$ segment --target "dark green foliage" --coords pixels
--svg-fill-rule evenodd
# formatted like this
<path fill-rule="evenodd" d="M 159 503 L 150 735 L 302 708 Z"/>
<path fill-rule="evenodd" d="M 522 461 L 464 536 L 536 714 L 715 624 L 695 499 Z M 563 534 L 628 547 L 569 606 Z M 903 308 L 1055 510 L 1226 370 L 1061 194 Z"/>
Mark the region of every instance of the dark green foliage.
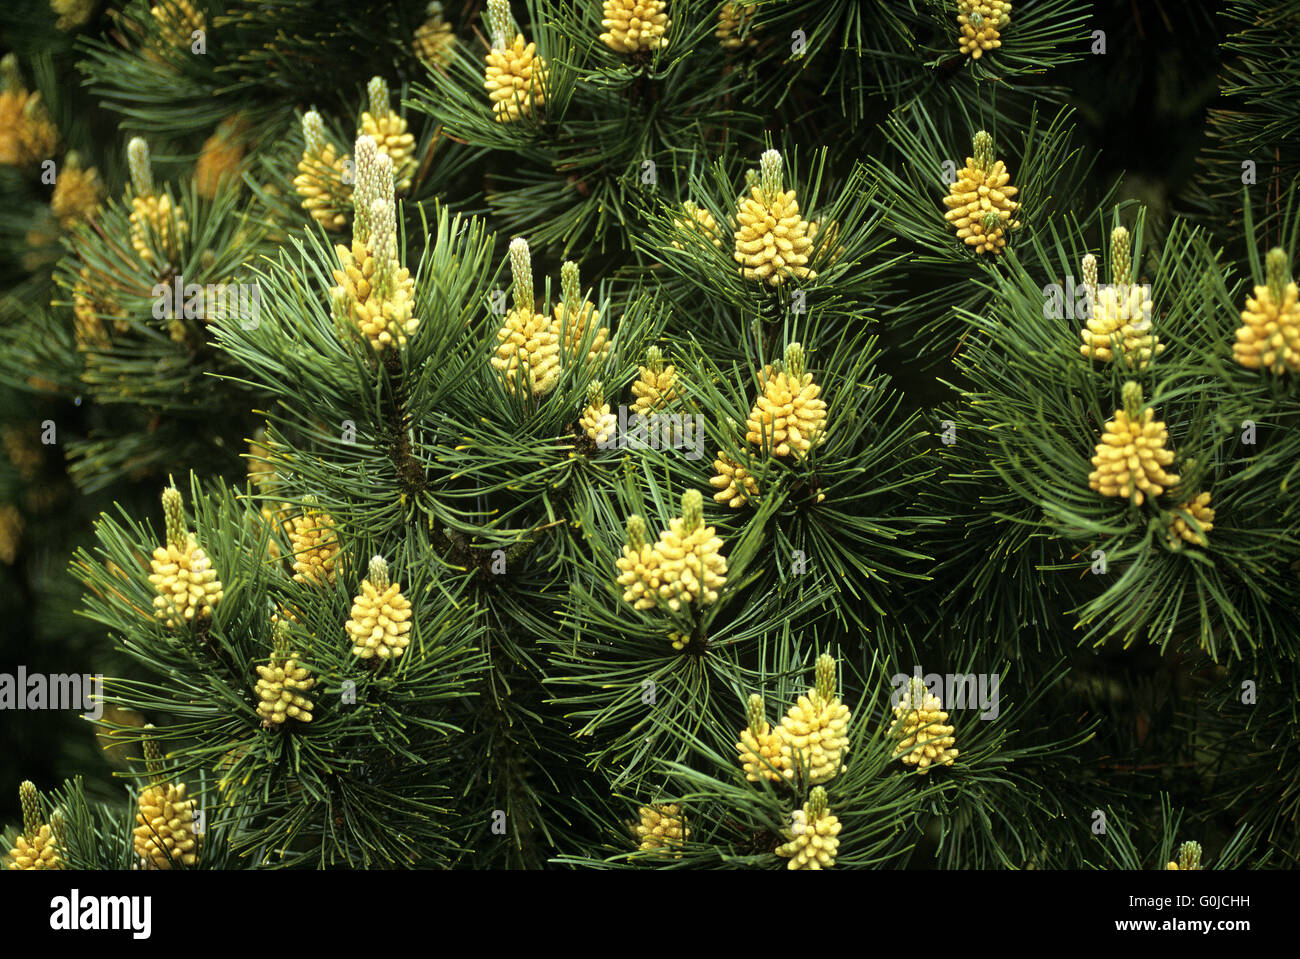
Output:
<path fill-rule="evenodd" d="M 851 711 L 844 770 L 821 784 L 841 828 L 837 868 L 1164 868 L 1186 840 L 1202 843 L 1205 868 L 1296 866 L 1300 425 L 1296 380 L 1238 366 L 1231 345 L 1269 249 L 1283 247 L 1290 277 L 1300 253 L 1296 101 L 1294 4 L 1246 0 L 1153 13 L 1124 2 L 1014 3 L 998 47 L 973 60 L 959 54 L 956 3 L 762 0 L 747 8 L 730 45 L 716 34 L 725 4 L 673 2 L 664 46 L 624 55 L 600 42 L 602 4 L 526 0 L 510 5 L 518 29 L 546 62 L 545 106 L 498 123 L 484 87 L 488 3 L 443 3 L 457 41 L 445 70 L 420 62 L 411 43 L 426 4 L 291 0 L 203 3 L 203 53 L 168 36 L 144 0 L 98 12 L 73 34 L 57 30 L 45 1 L 3 21 L 26 89 L 39 90 L 59 135 L 58 168 L 73 148 L 105 183 L 104 205 L 70 230 L 58 224 L 39 162 L 0 168 L 0 419 L 5 431 L 0 496 L 14 559 L 0 570 L 0 610 L 14 625 L 0 667 L 107 673 L 102 722 L 42 718 L 43 752 L 0 750 L 9 785 L 35 778 L 71 867 L 130 869 L 136 797 L 151 782 L 184 782 L 205 816 L 199 868 L 786 868 L 777 851 L 815 786 L 800 767 L 778 782 L 747 780 L 736 748 L 756 693 L 772 726 L 814 685 L 819 655 L 835 659 L 833 693 Z M 402 349 L 379 352 L 345 319 L 333 292 L 355 218 L 350 177 L 331 185 L 347 225 L 326 233 L 296 194 L 305 113 L 316 109 L 338 154 L 352 156 L 371 77 L 383 78 L 414 139 L 412 184 L 397 194 L 397 256 L 414 277 L 416 328 Z M 715 602 L 632 606 L 617 579 L 633 515 L 654 543 L 698 495 L 727 567 Z M 571 260 L 599 322 L 561 352 L 555 385 L 538 395 L 493 367 L 517 289 L 507 251 L 516 236 L 531 248 L 533 311 L 552 317 Z M 1107 284 L 1118 225 L 1132 237 L 1132 282 L 1150 285 L 1152 331 L 1165 348 L 1139 369 L 1082 355 L 1081 260 L 1091 252 Z M 1167 427 L 1179 484 L 1139 505 L 1089 489 L 1093 451 L 1131 381 Z M 771 149 L 813 239 L 807 273 L 770 286 L 737 269 L 735 213 Z M 157 495 L 175 478 L 191 530 L 225 586 L 211 620 L 169 628 L 155 614 L 150 557 L 165 537 Z M 958 758 L 919 774 L 888 735 L 906 679 L 917 672 L 997 681 L 994 702 L 945 703 Z M 1005 251 L 982 255 L 957 238 L 942 201 L 982 129 L 1009 171 L 1019 205 Z M 826 406 L 824 429 L 800 455 L 780 455 L 747 437 L 753 407 L 774 375 L 799 356 Z M 359 660 L 344 627 L 375 555 L 414 607 L 410 647 L 395 661 Z M 675 395 L 656 411 L 679 425 L 659 443 L 596 442 L 579 421 L 595 393 L 625 428 L 651 347 L 675 370 Z M 134 134 L 149 140 L 157 183 L 188 227 L 179 242 L 133 249 L 126 147 Z M 287 651 L 312 673 L 313 720 L 264 729 L 257 711 L 257 669 Z M 158 313 L 157 284 L 257 284 L 257 318 Z M 308 513 L 331 517 L 340 547 L 336 576 L 324 585 L 295 580 L 289 522 Z M 679 804 L 690 836 L 679 850 L 637 849 L 639 807 Z M 238 144 L 232 175 L 213 191 L 198 174 L 219 126 Z M 1212 493 L 1213 526 L 1198 546 L 1168 532 L 1198 492 Z M 759 491 L 733 506 L 717 493 L 718 460 L 742 464 Z"/>

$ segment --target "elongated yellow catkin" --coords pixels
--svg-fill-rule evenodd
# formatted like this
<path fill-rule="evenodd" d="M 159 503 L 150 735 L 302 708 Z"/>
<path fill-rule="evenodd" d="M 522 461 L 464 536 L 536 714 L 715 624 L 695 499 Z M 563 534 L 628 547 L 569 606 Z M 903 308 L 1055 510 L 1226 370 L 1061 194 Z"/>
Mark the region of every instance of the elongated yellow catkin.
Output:
<path fill-rule="evenodd" d="M 303 209 L 327 231 L 338 231 L 346 225 L 347 219 L 344 211 L 352 192 L 352 185 L 343 181 L 349 179 L 351 159 L 326 138 L 322 119 L 314 109 L 303 116 L 302 124 L 306 145 L 297 166 L 297 172 L 293 184 Z"/>
<path fill-rule="evenodd" d="M 945 217 L 956 229 L 958 238 L 979 253 L 999 254 L 1006 244 L 1006 232 L 1021 225 L 1012 217 L 1020 205 L 1012 198 L 1019 190 L 1010 184 L 1010 175 L 1002 161 L 993 159 L 993 140 L 986 131 L 978 131 L 973 138 L 973 155 L 967 158 L 943 202 L 949 209 Z"/>
<path fill-rule="evenodd" d="M 146 869 L 166 870 L 196 865 L 198 858 L 198 844 L 195 819 L 195 800 L 188 797 L 184 782 L 152 785 L 141 793 L 138 800 L 137 825 L 133 833 L 134 850 Z"/>
<path fill-rule="evenodd" d="M 679 804 L 642 805 L 638 811 L 641 821 L 632 826 L 632 832 L 641 850 L 649 851 L 656 850 L 680 859 L 682 847 L 689 838 L 690 833 Z"/>
<path fill-rule="evenodd" d="M 840 822 L 828 809 L 826 792 L 823 787 L 818 786 L 813 789 L 807 804 L 792 813 L 792 824 L 785 832 L 788 841 L 775 850 L 777 855 L 789 859 L 788 868 L 792 870 L 818 870 L 832 867 L 836 860 L 839 844 Z"/>
<path fill-rule="evenodd" d="M 782 748 L 782 736 L 772 729 L 764 714 L 765 707 L 763 698 L 756 693 L 749 697 L 747 706 L 748 726 L 742 730 L 735 746 L 739 753 L 741 764 L 748 780 L 754 782 L 764 779 L 774 782 L 782 781 L 788 767 Z"/>
<path fill-rule="evenodd" d="M 58 870 L 62 867 L 58 847 L 58 838 L 51 824 L 42 822 L 39 798 L 35 785 L 30 781 L 20 783 L 19 794 L 23 820 L 23 830 L 16 836 L 14 846 L 8 851 L 8 869 L 16 871 L 31 871 Z"/>
<path fill-rule="evenodd" d="M 1113 419 L 1105 424 L 1102 438 L 1091 461 L 1094 467 L 1089 477 L 1089 487 L 1107 497 L 1124 497 L 1140 507 L 1147 496 L 1156 497 L 1177 484 L 1180 477 L 1163 469 L 1174 461 L 1174 452 L 1166 447 L 1168 432 L 1163 422 L 1154 419 L 1154 409 L 1141 407 L 1141 390 L 1134 382 L 1124 387 L 1125 407 L 1117 410 Z"/>
<path fill-rule="evenodd" d="M 916 767 L 918 773 L 927 774 L 933 766 L 953 765 L 960 752 L 955 747 L 954 727 L 947 725 L 948 715 L 938 697 L 927 691 L 920 677 L 914 677 L 910 682 L 905 699 L 894 707 L 894 717 L 887 734 L 896 740 L 894 758 L 901 759 L 904 764 Z"/>
<path fill-rule="evenodd" d="M 455 38 L 452 25 L 444 18 L 443 3 L 433 0 L 426 9 L 426 19 L 414 30 L 413 47 L 417 57 L 425 63 L 437 69 L 444 70 L 450 63 L 454 54 Z"/>
<path fill-rule="evenodd" d="M 826 404 L 820 397 L 820 387 L 814 383 L 812 375 L 803 371 L 803 353 L 799 343 L 794 343 L 787 348 L 784 367 L 777 370 L 768 367 L 760 375 L 761 392 L 747 419 L 745 441 L 775 456 L 802 459 L 812 448 L 825 442 Z"/>
<path fill-rule="evenodd" d="M 361 592 L 355 597 L 346 630 L 353 643 L 352 653 L 359 658 L 386 660 L 400 658 L 410 643 L 412 608 L 397 582 L 390 582 L 387 564 L 382 557 L 377 556 L 371 559 L 367 578 L 361 583 Z"/>
<path fill-rule="evenodd" d="M 701 493 L 690 489 L 682 497 L 682 516 L 670 521 L 669 528 L 663 531 L 655 547 L 660 561 L 660 578 L 659 595 L 675 613 L 684 605 L 706 606 L 717 601 L 719 589 L 725 584 L 727 564 L 720 551 L 723 543 L 715 534 L 715 528 L 703 524 Z"/>
<path fill-rule="evenodd" d="M 168 532 L 166 544 L 155 549 L 150 562 L 152 572 L 148 579 L 156 591 L 154 602 L 156 616 L 169 628 L 203 622 L 211 618 L 214 606 L 223 598 L 224 590 L 210 559 L 186 528 L 181 495 L 175 487 L 170 487 L 161 494 Z"/>
<path fill-rule="evenodd" d="M 489 20 L 492 32 L 492 47 L 487 54 L 484 86 L 489 94 L 495 121 L 509 123 L 531 115 L 546 103 L 547 63 L 536 53 L 536 46 L 514 30 L 507 0 L 489 0 Z"/>
<path fill-rule="evenodd" d="M 1285 250 L 1276 247 L 1266 255 L 1267 283 L 1255 286 L 1241 314 L 1242 325 L 1237 331 L 1233 349 L 1236 362 L 1249 369 L 1263 370 L 1279 376 L 1287 372 L 1300 373 L 1300 290 L 1288 274 L 1288 256 Z"/>
<path fill-rule="evenodd" d="M 1011 3 L 1006 0 L 958 0 L 959 51 L 977 61 L 985 52 L 1001 47 L 1000 31 L 1010 24 Z"/>
<path fill-rule="evenodd" d="M 646 365 L 639 367 L 639 375 L 632 385 L 632 392 L 635 397 L 633 412 L 642 416 L 665 408 L 679 397 L 676 369 L 673 365 L 666 365 L 658 347 L 651 346 L 647 351 Z"/>
<path fill-rule="evenodd" d="M 636 53 L 658 49 L 666 43 L 665 34 L 670 24 L 666 11 L 666 0 L 604 0 L 601 25 L 605 32 L 600 35 L 601 43 L 620 53 Z"/>
<path fill-rule="evenodd" d="M 287 524 L 288 534 L 293 554 L 293 579 L 298 582 L 321 585 L 334 583 L 337 573 L 340 548 L 332 517 L 328 514 L 308 507 L 302 515 L 290 518 Z"/>
<path fill-rule="evenodd" d="M 794 779 L 797 773 L 813 784 L 828 782 L 845 769 L 843 761 L 848 749 L 847 729 L 852 714 L 835 693 L 836 660 L 824 652 L 817 660 L 815 685 L 790 708 L 775 732 L 781 744 L 782 774 L 788 779 Z"/>
<path fill-rule="evenodd" d="M 812 246 L 809 224 L 801 216 L 795 191 L 782 189 L 782 157 L 778 150 L 770 150 L 762 155 L 760 180 L 740 202 L 736 215 L 735 246 L 734 258 L 745 278 L 779 286 L 792 279 L 812 279 L 817 275 L 807 266 Z"/>

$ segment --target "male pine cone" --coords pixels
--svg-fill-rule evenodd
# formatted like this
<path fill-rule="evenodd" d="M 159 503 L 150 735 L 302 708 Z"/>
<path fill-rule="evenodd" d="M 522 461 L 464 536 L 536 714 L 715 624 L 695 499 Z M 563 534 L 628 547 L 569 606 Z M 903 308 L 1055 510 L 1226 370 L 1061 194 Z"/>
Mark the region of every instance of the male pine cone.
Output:
<path fill-rule="evenodd" d="M 944 217 L 957 229 L 957 237 L 980 253 L 1000 253 L 1006 243 L 1005 232 L 1021 225 L 1011 218 L 1020 205 L 1012 198 L 1019 190 L 1009 184 L 1010 176 L 1001 160 L 993 160 L 993 140 L 987 132 L 981 130 L 973 137 L 973 156 L 967 158 L 965 166 L 960 170 L 944 201 L 949 210 Z"/>
<path fill-rule="evenodd" d="M 1255 288 L 1241 314 L 1242 326 L 1237 330 L 1234 356 L 1238 363 L 1247 368 L 1257 370 L 1263 369 L 1279 376 L 1286 372 L 1300 373 L 1300 289 L 1286 275 L 1286 252 L 1279 247 L 1269 252 L 1266 258 L 1267 283 Z"/>
<path fill-rule="evenodd" d="M 191 867 L 198 861 L 198 845 L 194 812 L 195 800 L 187 798 L 185 783 L 152 785 L 141 793 L 138 801 L 137 826 L 134 830 L 134 849 L 146 869 L 168 870 L 178 866 Z"/>
<path fill-rule="evenodd" d="M 406 119 L 391 110 L 389 89 L 382 77 L 375 76 L 368 84 L 370 110 L 363 111 L 357 136 L 369 136 L 373 138 L 379 152 L 388 155 L 392 162 L 396 192 L 404 192 L 410 187 L 417 164 L 414 154 L 414 136 L 408 132 Z"/>
<path fill-rule="evenodd" d="M 9 870 L 57 870 L 61 868 L 56 844 L 50 824 L 42 824 L 33 836 L 19 834 L 15 840 L 15 846 L 9 850 Z"/>
<path fill-rule="evenodd" d="M 1206 534 L 1213 529 L 1214 510 L 1210 505 L 1212 495 L 1208 492 L 1202 492 L 1195 497 L 1179 505 L 1178 510 L 1185 511 L 1196 520 L 1200 528 L 1199 532 L 1178 512 L 1173 512 L 1170 524 L 1169 534 L 1171 542 L 1175 536 L 1191 544 L 1203 547 L 1208 544 Z"/>
<path fill-rule="evenodd" d="M 639 376 L 632 384 L 632 393 L 636 397 L 633 407 L 633 413 L 643 416 L 666 407 L 679 396 L 676 384 L 676 371 L 674 365 L 664 365 L 661 351 L 656 347 L 651 346 L 647 351 L 646 365 L 639 367 Z"/>
<path fill-rule="evenodd" d="M 531 42 L 526 43 L 522 34 L 513 33 L 508 0 L 489 0 L 489 20 L 493 35 L 492 46 L 486 57 L 485 88 L 489 93 L 495 120 L 502 123 L 513 122 L 530 115 L 544 105 L 546 97 L 547 67 L 545 60 L 536 54 L 536 44 Z"/>
<path fill-rule="evenodd" d="M 171 486 L 161 495 L 166 519 L 166 545 L 156 548 L 151 559 L 152 574 L 148 577 L 157 594 L 154 600 L 155 614 L 169 628 L 175 628 L 181 623 L 189 624 L 210 619 L 214 607 L 224 596 L 223 587 L 208 556 L 185 527 L 181 494 Z"/>
<path fill-rule="evenodd" d="M 34 165 L 52 156 L 58 147 L 58 131 L 50 119 L 39 92 L 30 92 L 23 87 L 15 54 L 11 53 L 5 55 L 1 68 L 5 75 L 4 89 L 0 91 L 0 165 L 23 167 Z"/>
<path fill-rule="evenodd" d="M 561 267 L 562 297 L 554 306 L 554 330 L 557 335 L 557 343 L 562 345 L 562 358 L 566 364 L 585 357 L 585 364 L 595 364 L 607 358 L 613 349 L 609 339 L 609 329 L 599 325 L 600 315 L 595 304 L 582 297 L 577 262 L 565 261 Z"/>
<path fill-rule="evenodd" d="M 1137 370 L 1145 369 L 1152 357 L 1164 350 L 1164 346 L 1151 331 L 1149 316 L 1152 306 L 1145 287 L 1134 284 L 1120 290 L 1112 285 L 1099 289 L 1094 309 L 1081 333 L 1084 342 L 1080 349 L 1083 355 L 1105 362 L 1112 361 L 1116 344 L 1126 365 Z"/>
<path fill-rule="evenodd" d="M 180 622 L 189 623 L 210 619 L 214 605 L 224 596 L 223 587 L 206 554 L 191 535 L 183 549 L 170 542 L 167 546 L 155 549 L 151 562 L 153 573 L 148 578 L 158 594 L 154 601 L 157 616 L 169 628 L 175 628 Z"/>
<path fill-rule="evenodd" d="M 785 832 L 789 841 L 775 850 L 777 855 L 789 859 L 788 868 L 792 870 L 808 869 L 817 870 L 833 866 L 837 856 L 841 826 L 837 818 L 828 811 L 826 794 L 823 787 L 818 786 L 812 792 L 809 800 L 803 807 L 792 814 L 792 826 Z"/>
<path fill-rule="evenodd" d="M 932 766 L 953 764 L 959 753 L 954 747 L 954 727 L 947 725 L 948 713 L 942 710 L 942 704 L 938 697 L 928 692 L 919 678 L 914 677 L 910 682 L 906 698 L 894 708 L 894 717 L 887 734 L 897 740 L 893 756 L 907 765 L 916 766 L 919 773 L 927 774 Z"/>
<path fill-rule="evenodd" d="M 553 389 L 560 375 L 559 338 L 555 328 L 545 315 L 527 309 L 511 309 L 497 335 L 500 344 L 490 362 L 501 376 L 504 384 L 513 394 L 517 388 L 518 370 L 522 367 L 523 384 L 528 392 L 536 396 L 545 394 Z"/>
<path fill-rule="evenodd" d="M 394 262 L 387 264 L 380 262 L 379 257 L 355 238 L 351 250 L 341 244 L 335 246 L 341 267 L 332 271 L 337 285 L 332 292 L 339 302 L 346 303 L 349 316 L 377 352 L 394 347 L 405 348 L 408 336 L 415 333 L 419 322 L 413 315 L 415 292 L 409 269 Z M 379 272 L 387 268 L 391 274 L 386 291 L 378 289 Z"/>
<path fill-rule="evenodd" d="M 171 253 L 174 237 L 172 227 L 173 221 L 176 226 L 175 235 L 183 236 L 187 231 L 188 227 L 179 209 L 173 207 L 170 196 L 160 195 L 134 196 L 131 200 L 132 211 L 129 216 L 131 245 L 142 261 L 149 265 L 155 265 L 155 254 L 148 238 L 156 236 L 158 246 Z"/>
<path fill-rule="evenodd" d="M 664 35 L 670 24 L 665 9 L 667 5 L 665 0 L 604 0 L 601 25 L 605 32 L 600 35 L 601 42 L 615 51 L 629 54 L 658 49 L 666 43 Z"/>
<path fill-rule="evenodd" d="M 1174 452 L 1166 448 L 1168 433 L 1164 422 L 1154 420 L 1154 409 L 1141 407 L 1141 389 L 1136 383 L 1127 383 L 1124 388 L 1125 407 L 1117 410 L 1113 419 L 1105 424 L 1102 438 L 1091 461 L 1094 467 L 1089 476 L 1089 487 L 1105 496 L 1129 498 L 1136 506 L 1142 505 L 1146 496 L 1158 496 L 1179 482 L 1180 477 L 1163 469 L 1174 461 Z"/>
<path fill-rule="evenodd" d="M 355 597 L 346 629 L 353 642 L 352 654 L 362 659 L 376 658 L 383 660 L 398 659 L 409 645 L 412 613 L 411 604 L 402 594 L 398 583 L 389 581 L 388 567 L 383 558 L 376 556 L 371 561 L 367 578 L 361 584 L 362 592 Z"/>
<path fill-rule="evenodd" d="M 342 230 L 348 219 L 343 211 L 353 190 L 343 182 L 351 161 L 347 155 L 339 152 L 334 144 L 325 139 L 323 123 L 317 111 L 308 111 L 302 122 L 306 144 L 297 168 L 298 172 L 292 182 L 303 209 L 327 231 Z"/>
<path fill-rule="evenodd" d="M 246 121 L 238 114 L 225 119 L 204 143 L 195 167 L 194 183 L 199 194 L 208 199 L 214 198 L 222 181 L 234 181 L 239 177 L 245 154 L 244 127 Z"/>
<path fill-rule="evenodd" d="M 15 846 L 9 850 L 9 869 L 21 871 L 44 870 L 56 870 L 61 868 L 55 833 L 51 825 L 40 822 L 40 807 L 37 789 L 30 780 L 20 783 L 19 794 L 23 820 L 23 831 L 15 838 Z"/>
<path fill-rule="evenodd" d="M 684 821 L 679 804 L 656 804 L 651 806 L 643 806 L 639 808 L 640 822 L 632 827 L 633 836 L 638 840 L 640 850 L 665 850 L 680 858 L 682 845 L 689 839 L 690 832 Z"/>
<path fill-rule="evenodd" d="M 673 218 L 672 222 L 675 229 L 682 233 L 692 233 L 700 235 L 717 247 L 721 247 L 722 242 L 718 225 L 711 212 L 707 209 L 696 205 L 692 200 L 683 201 L 682 208 L 685 218 Z M 677 249 L 684 249 L 681 241 L 673 240 L 670 244 Z"/>
<path fill-rule="evenodd" d="M 761 281 L 778 287 L 792 278 L 811 279 L 817 275 L 807 266 L 812 246 L 809 223 L 801 217 L 795 191 L 782 189 L 782 157 L 777 150 L 768 150 L 761 158 L 761 179 L 740 202 L 736 217 L 734 258 L 746 279 Z"/>
<path fill-rule="evenodd" d="M 134 137 L 128 145 L 128 163 L 132 182 L 131 211 L 129 217 L 129 237 L 133 248 L 144 263 L 155 267 L 155 244 L 149 240 L 156 240 L 156 247 L 170 257 L 179 241 L 189 230 L 181 209 L 173 206 L 169 194 L 158 195 L 155 191 L 149 150 L 146 142 L 140 137 Z"/>
<path fill-rule="evenodd" d="M 66 155 L 63 168 L 58 172 L 50 204 L 51 210 L 65 230 L 69 230 L 79 222 L 90 219 L 98 211 L 104 188 L 98 178 L 98 172 L 95 167 L 83 168 L 77 153 L 71 152 Z"/>
<path fill-rule="evenodd" d="M 452 25 L 443 16 L 443 3 L 433 0 L 426 9 L 426 19 L 414 31 L 413 46 L 416 56 L 424 62 L 438 69 L 445 70 L 452 60 L 455 44 L 455 36 Z"/>
<path fill-rule="evenodd" d="M 282 727 L 287 718 L 306 723 L 311 723 L 314 704 L 303 695 L 311 690 L 316 684 L 309 671 L 292 658 L 282 660 L 274 659 L 268 664 L 255 667 L 259 677 L 256 686 L 256 691 L 259 701 L 255 709 L 262 720 L 262 727 L 268 729 Z"/>
<path fill-rule="evenodd" d="M 845 769 L 842 761 L 848 749 L 847 727 L 851 717 L 850 711 L 834 693 L 835 661 L 829 654 L 822 654 L 817 660 L 815 685 L 790 708 L 776 732 L 781 741 L 782 773 L 787 779 L 793 779 L 797 770 L 812 784 L 826 783 Z"/>
<path fill-rule="evenodd" d="M 761 392 L 747 419 L 746 441 L 775 456 L 803 459 L 813 447 L 825 443 L 826 403 L 820 397 L 820 387 L 813 382 L 813 376 L 803 370 L 803 353 L 799 343 L 793 343 L 787 348 L 784 367 L 773 372 L 772 366 L 766 367 L 760 375 Z"/>
<path fill-rule="evenodd" d="M 633 515 L 628 518 L 627 529 L 627 541 L 616 563 L 619 573 L 616 583 L 624 589 L 623 599 L 640 611 L 656 608 L 660 588 L 663 583 L 662 560 L 656 548 L 646 541 L 646 526 L 641 517 Z"/>
<path fill-rule="evenodd" d="M 740 761 L 748 781 L 755 782 L 764 779 L 774 782 L 781 781 L 787 768 L 782 751 L 782 738 L 779 731 L 773 731 L 764 714 L 764 700 L 757 693 L 749 697 L 747 712 L 749 723 L 740 733 L 739 741 L 735 745 L 740 757 Z"/>
<path fill-rule="evenodd" d="M 733 50 L 744 46 L 755 47 L 758 41 L 754 34 L 758 28 L 753 23 L 753 17 L 759 4 L 727 2 L 722 4 L 719 10 L 717 26 L 714 34 L 722 48 Z M 748 28 L 749 34 L 742 39 L 741 34 Z"/>
<path fill-rule="evenodd" d="M 203 10 L 196 10 L 189 0 L 162 0 L 157 4 L 151 7 L 150 11 L 159 29 L 163 43 L 167 46 L 190 51 L 193 33 L 206 31 L 206 18 Z"/>
<path fill-rule="evenodd" d="M 535 311 L 530 250 L 526 240 L 518 236 L 510 242 L 509 256 L 513 279 L 514 303 L 497 335 L 499 345 L 491 361 L 510 393 L 517 393 L 521 380 L 525 390 L 534 397 L 544 395 L 554 388 L 561 374 L 559 328 L 545 315 Z M 572 323 L 570 329 L 578 327 L 581 323 Z"/>
<path fill-rule="evenodd" d="M 617 417 L 611 412 L 610 405 L 603 399 L 601 381 L 592 381 L 589 387 L 588 405 L 583 409 L 578 425 L 590 439 L 599 445 L 604 443 L 613 435 L 617 428 Z"/>
<path fill-rule="evenodd" d="M 725 584 L 727 564 L 720 552 L 723 542 L 715 533 L 715 528 L 704 525 L 702 517 L 702 495 L 696 490 L 689 490 L 682 496 L 682 515 L 671 520 L 669 528 L 662 533 L 655 549 L 660 559 L 661 581 L 659 593 L 674 613 L 684 604 L 710 605 L 718 599 L 718 589 Z"/>
<path fill-rule="evenodd" d="M 290 518 L 286 524 L 293 555 L 293 578 L 296 582 L 317 585 L 332 584 L 335 580 L 340 550 L 333 519 L 329 514 L 313 509 L 308 506 L 302 515 Z"/>
<path fill-rule="evenodd" d="M 1001 46 L 1000 31 L 1009 24 L 1011 4 L 1008 0 L 958 0 L 959 13 L 958 22 L 960 32 L 959 49 L 961 53 L 977 60 L 986 52 Z"/>
<path fill-rule="evenodd" d="M 757 499 L 760 493 L 758 482 L 746 466 L 731 459 L 724 450 L 719 450 L 713 465 L 717 472 L 709 481 L 711 486 L 719 491 L 712 496 L 716 503 L 724 504 L 733 509 L 738 509 L 752 499 Z"/>
<path fill-rule="evenodd" d="M 1153 332 L 1151 321 L 1152 305 L 1149 286 L 1131 283 L 1131 242 L 1127 228 L 1117 227 L 1111 233 L 1111 284 L 1101 288 L 1097 282 L 1095 258 L 1090 254 L 1083 260 L 1083 272 L 1090 303 L 1089 316 L 1081 334 L 1083 341 L 1080 351 L 1085 356 L 1109 363 L 1118 351 L 1127 367 L 1139 370 L 1145 369 L 1153 357 L 1166 349 Z"/>

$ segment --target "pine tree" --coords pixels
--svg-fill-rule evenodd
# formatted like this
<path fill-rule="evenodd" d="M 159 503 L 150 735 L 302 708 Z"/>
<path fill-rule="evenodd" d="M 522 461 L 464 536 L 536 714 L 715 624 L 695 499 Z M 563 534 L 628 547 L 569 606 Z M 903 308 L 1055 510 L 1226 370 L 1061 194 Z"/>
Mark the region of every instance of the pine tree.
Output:
<path fill-rule="evenodd" d="M 58 670 L 104 665 L 105 714 L 59 769 L 7 770 L 24 785 L 4 850 L 16 868 L 884 868 L 1228 868 L 1296 865 L 1299 527 L 1291 496 L 1300 457 L 1294 70 L 1258 70 L 1261 52 L 1300 40 L 1293 5 L 1235 0 L 1220 19 L 1188 13 L 1224 59 L 1217 87 L 1235 106 L 1210 112 L 1195 169 L 1158 202 L 1116 172 L 1088 127 L 1151 105 L 1081 102 L 1090 69 L 1142 70 L 1111 25 L 1123 14 L 1072 1 L 459 2 L 129 0 L 110 6 L 30 1 L 0 73 L 0 241 L 4 242 L 0 555 Z"/>

